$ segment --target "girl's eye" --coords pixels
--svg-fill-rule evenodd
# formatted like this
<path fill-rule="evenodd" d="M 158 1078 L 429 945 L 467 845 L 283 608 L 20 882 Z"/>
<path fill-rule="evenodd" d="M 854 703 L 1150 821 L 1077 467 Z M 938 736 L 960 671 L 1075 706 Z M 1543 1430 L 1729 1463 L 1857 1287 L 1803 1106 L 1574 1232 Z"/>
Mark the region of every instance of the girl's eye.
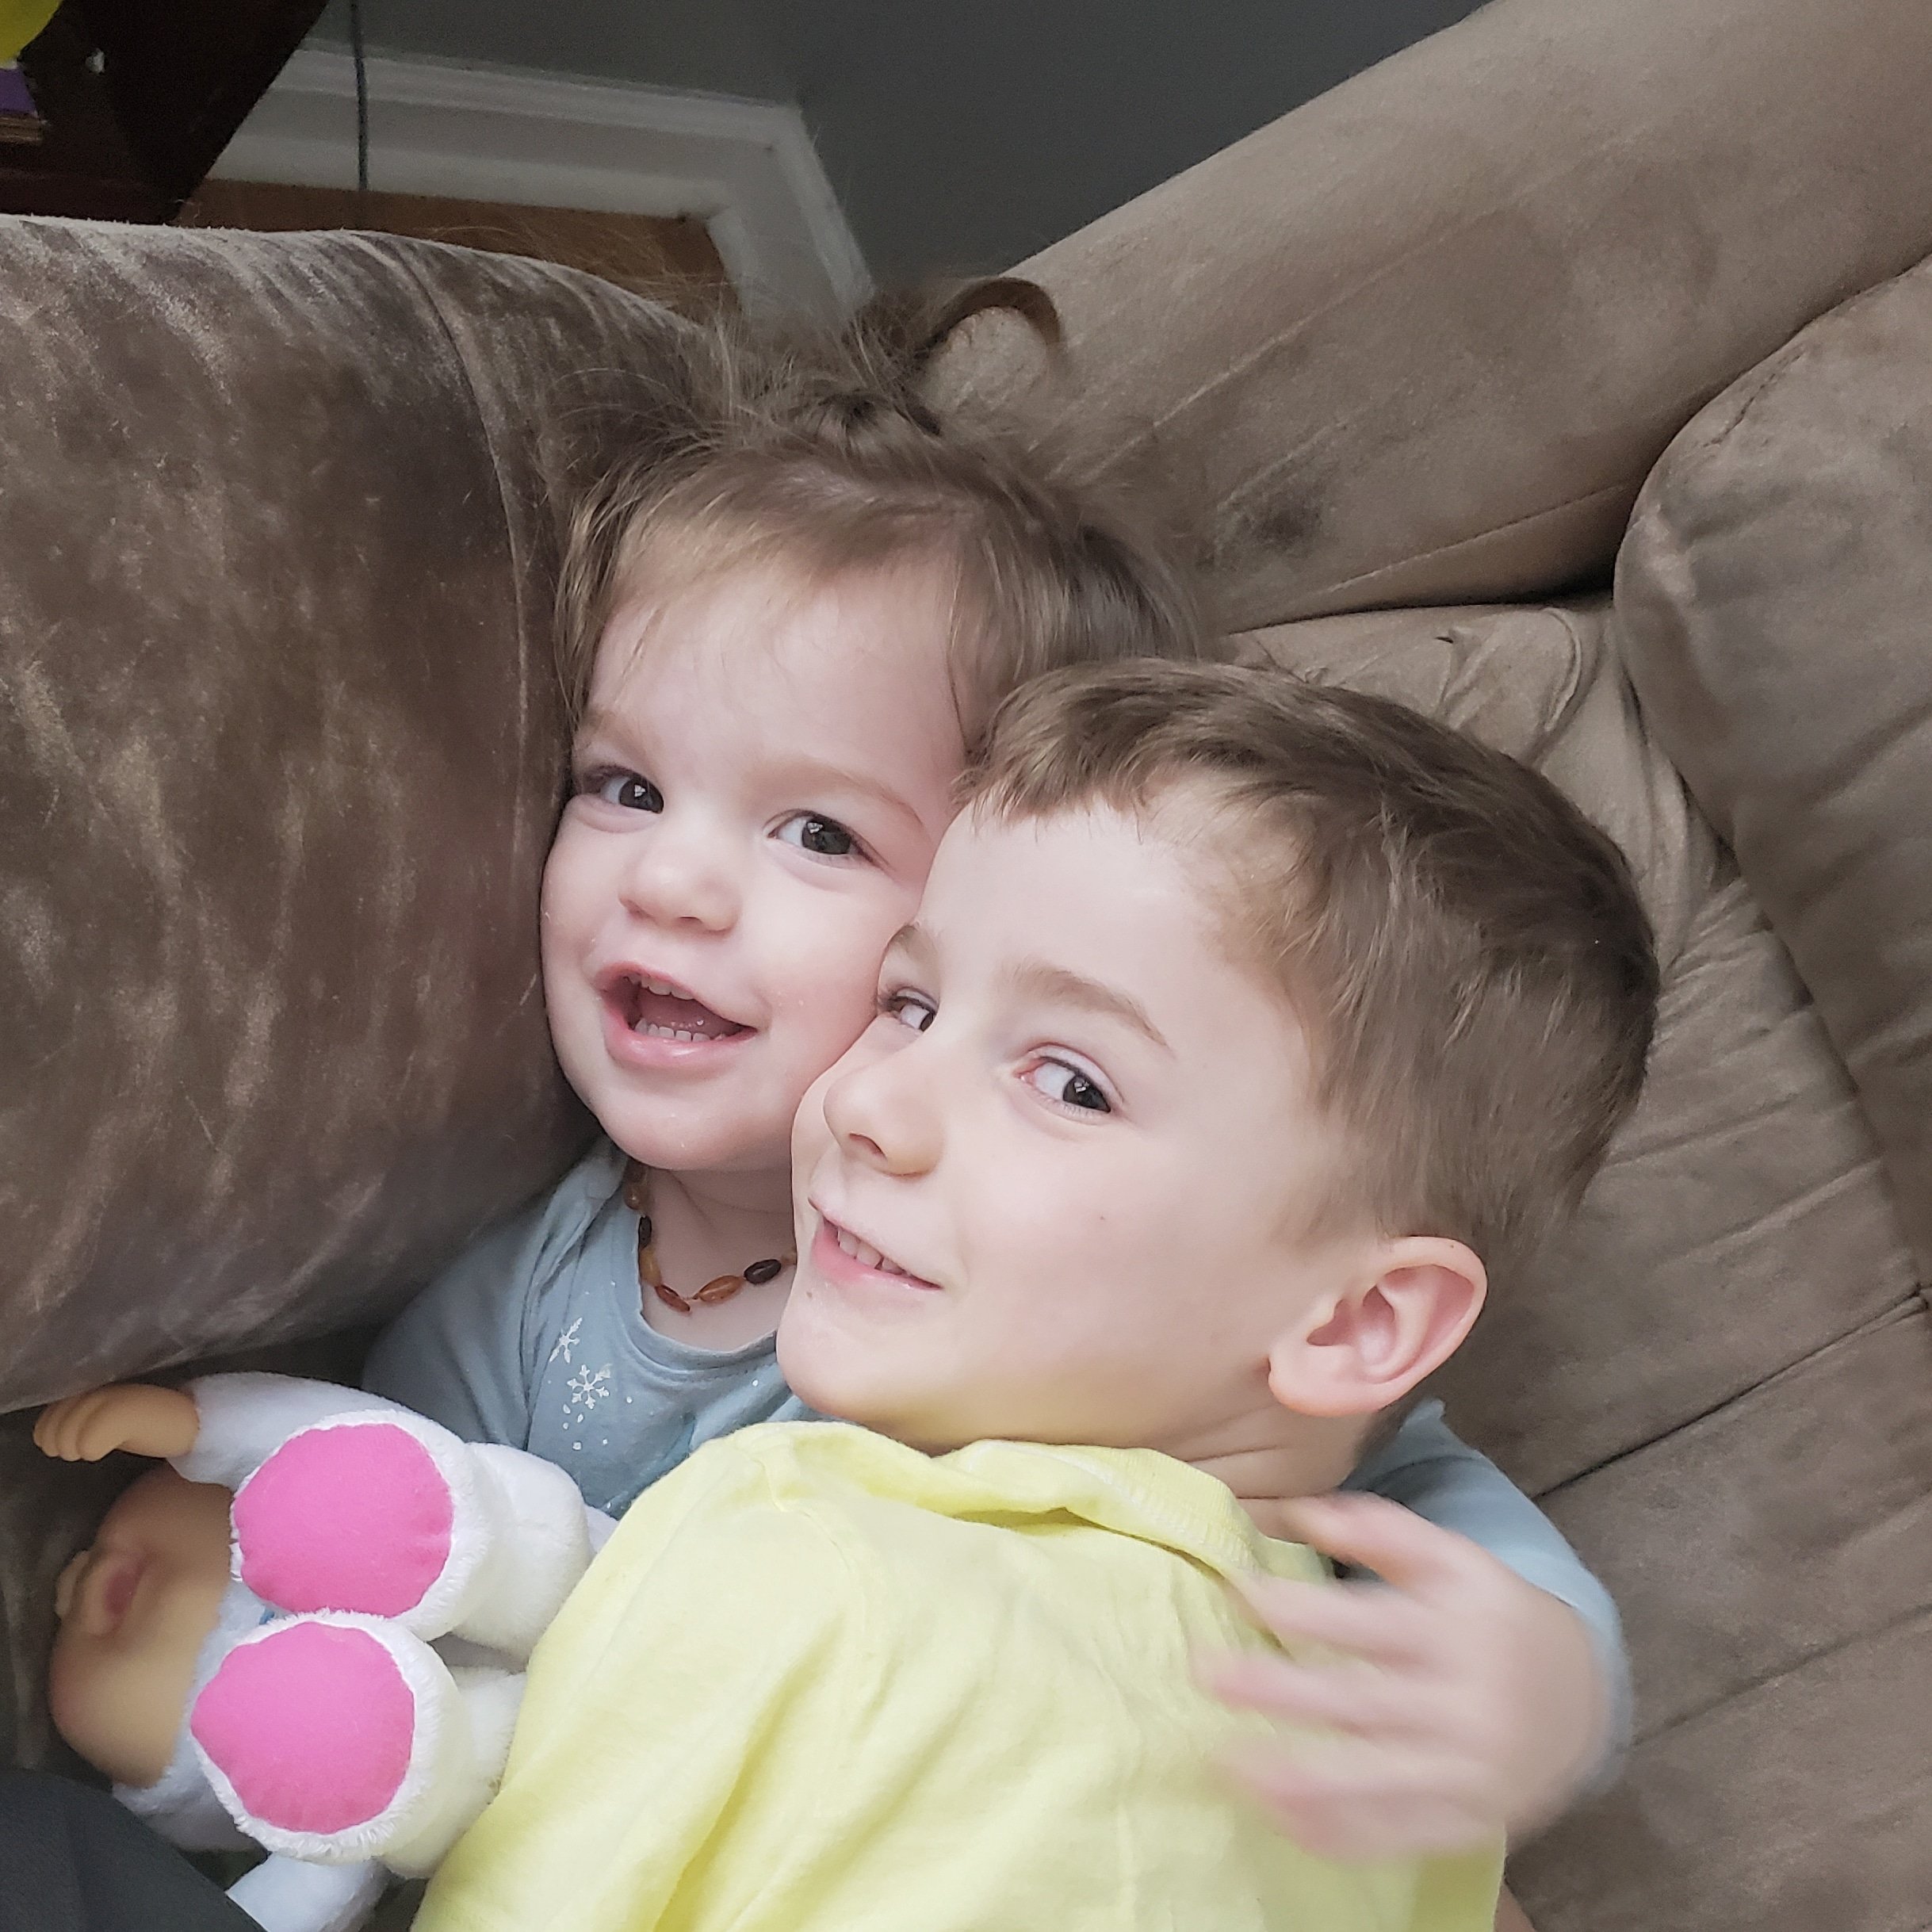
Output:
<path fill-rule="evenodd" d="M 664 803 L 661 791 L 647 779 L 633 772 L 608 771 L 588 774 L 580 789 L 602 801 L 624 809 L 648 813 L 661 813 Z"/>
<path fill-rule="evenodd" d="M 1105 1114 L 1112 1112 L 1111 1103 L 1098 1082 L 1075 1067 L 1056 1061 L 1046 1060 L 1037 1063 L 1027 1074 L 1027 1080 L 1050 1100 L 1058 1104 L 1077 1110 Z"/>
<path fill-rule="evenodd" d="M 814 855 L 836 858 L 859 855 L 863 849 L 856 836 L 836 821 L 816 814 L 800 813 L 786 821 L 779 829 L 779 837 Z"/>
<path fill-rule="evenodd" d="M 878 1004 L 880 1015 L 896 1020 L 916 1033 L 923 1033 L 930 1027 L 936 1016 L 936 1008 L 922 995 L 901 991 L 882 995 Z"/>

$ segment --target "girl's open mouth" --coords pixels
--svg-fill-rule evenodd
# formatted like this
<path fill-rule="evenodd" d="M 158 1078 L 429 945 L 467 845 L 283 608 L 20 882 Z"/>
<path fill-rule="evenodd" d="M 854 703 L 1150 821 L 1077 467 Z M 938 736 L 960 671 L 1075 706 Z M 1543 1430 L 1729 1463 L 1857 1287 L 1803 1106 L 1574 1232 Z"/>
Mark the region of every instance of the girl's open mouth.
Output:
<path fill-rule="evenodd" d="M 753 1030 L 724 1016 L 671 982 L 625 972 L 614 977 L 603 989 L 605 999 L 625 1029 L 640 1038 L 687 1043 L 734 1039 Z"/>

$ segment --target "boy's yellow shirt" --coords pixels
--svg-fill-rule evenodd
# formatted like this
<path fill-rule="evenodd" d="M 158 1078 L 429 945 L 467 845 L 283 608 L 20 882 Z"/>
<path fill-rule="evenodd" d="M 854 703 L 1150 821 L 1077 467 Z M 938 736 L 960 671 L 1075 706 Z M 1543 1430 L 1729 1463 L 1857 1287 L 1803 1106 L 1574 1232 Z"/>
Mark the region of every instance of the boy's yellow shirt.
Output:
<path fill-rule="evenodd" d="M 420 1932 L 1489 1932 L 1502 1854 L 1342 1867 L 1297 1851 L 1215 1773 L 1213 1754 L 1245 1726 L 1194 1686 L 1194 1652 L 1260 1642 L 1225 1584 L 1238 1574 L 1320 1576 L 1309 1551 L 1262 1538 L 1221 1482 L 1158 1453 L 985 1442 L 935 1459 L 855 1427 L 811 1422 L 759 1425 L 708 1445 L 634 1505 L 537 1651 L 502 1792 L 442 1865 L 415 1923 Z"/>

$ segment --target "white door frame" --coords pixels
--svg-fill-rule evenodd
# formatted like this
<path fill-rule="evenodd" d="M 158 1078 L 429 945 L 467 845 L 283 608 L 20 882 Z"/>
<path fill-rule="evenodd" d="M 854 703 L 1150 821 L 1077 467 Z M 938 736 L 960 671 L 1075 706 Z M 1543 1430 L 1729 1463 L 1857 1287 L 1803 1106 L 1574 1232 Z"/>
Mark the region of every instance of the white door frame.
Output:
<path fill-rule="evenodd" d="M 370 179 L 373 189 L 526 205 L 698 218 L 704 221 L 740 297 L 754 314 L 790 310 L 830 320 L 846 315 L 871 289 L 866 265 L 796 105 L 432 60 L 373 55 L 365 62 L 369 98 Z M 355 186 L 355 85 L 348 54 L 308 48 L 293 56 L 210 171 L 217 177 L 334 187 Z"/>

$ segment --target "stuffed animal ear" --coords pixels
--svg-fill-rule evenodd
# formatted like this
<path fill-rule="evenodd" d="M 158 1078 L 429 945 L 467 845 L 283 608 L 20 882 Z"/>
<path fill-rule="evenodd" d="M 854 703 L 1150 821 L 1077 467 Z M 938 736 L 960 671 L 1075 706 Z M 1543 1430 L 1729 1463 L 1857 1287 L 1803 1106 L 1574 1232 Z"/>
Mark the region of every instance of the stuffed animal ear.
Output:
<path fill-rule="evenodd" d="M 404 1877 L 427 1874 L 480 1811 L 500 1779 L 523 1678 L 506 1671 L 466 1672 L 461 1683 L 437 1652 L 393 1622 L 365 1616 L 329 1614 L 277 1620 L 233 1646 L 194 1701 L 189 1729 L 211 1785 L 238 1826 L 269 1850 L 303 1861 L 378 1858 Z"/>
<path fill-rule="evenodd" d="M 345 1612 L 388 1618 L 425 1640 L 455 1634 L 520 1661 L 526 1657 L 591 1559 L 587 1512 L 573 1482 L 555 1466 L 518 1450 L 465 1443 L 438 1425 L 402 1410 L 384 1408 L 335 1417 L 293 1433 L 240 1486 L 233 1508 L 236 1574 L 267 1603 L 294 1613 Z"/>

